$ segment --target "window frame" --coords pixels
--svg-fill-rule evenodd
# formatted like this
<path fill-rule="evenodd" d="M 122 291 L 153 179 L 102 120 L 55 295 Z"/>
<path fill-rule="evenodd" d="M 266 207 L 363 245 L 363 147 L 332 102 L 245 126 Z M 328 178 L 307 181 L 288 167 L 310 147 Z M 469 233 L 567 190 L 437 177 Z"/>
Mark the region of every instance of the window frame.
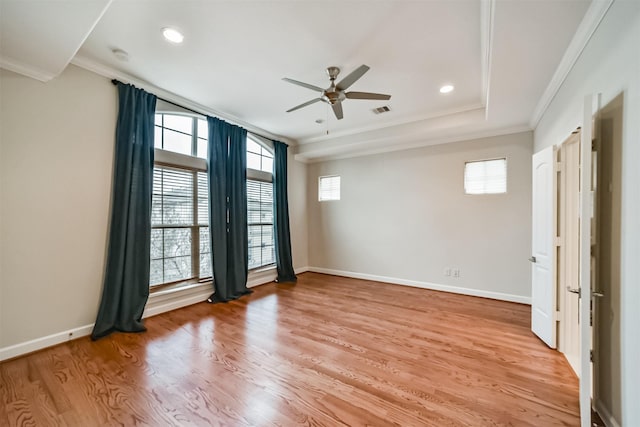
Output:
<path fill-rule="evenodd" d="M 499 157 L 488 158 L 482 159 L 465 161 L 463 166 L 462 181 L 463 192 L 465 196 L 492 196 L 503 195 L 508 193 L 508 160 L 507 156 L 501 156 Z M 471 193 L 467 191 L 466 184 L 466 177 L 467 165 L 471 163 L 481 163 L 493 161 L 497 160 L 504 160 L 504 172 L 505 170 L 504 180 L 505 184 L 504 191 L 500 192 L 491 192 Z"/>

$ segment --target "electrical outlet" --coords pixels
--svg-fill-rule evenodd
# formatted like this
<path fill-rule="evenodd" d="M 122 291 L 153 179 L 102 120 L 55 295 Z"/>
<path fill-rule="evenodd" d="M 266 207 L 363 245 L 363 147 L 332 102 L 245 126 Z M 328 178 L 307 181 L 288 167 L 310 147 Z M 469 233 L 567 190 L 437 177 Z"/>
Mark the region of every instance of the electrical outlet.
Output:
<path fill-rule="evenodd" d="M 451 276 L 451 268 L 448 267 L 444 269 L 444 276 Z"/>
<path fill-rule="evenodd" d="M 452 269 L 453 277 L 458 278 L 460 277 L 460 270 L 459 268 L 455 268 L 453 270 Z"/>

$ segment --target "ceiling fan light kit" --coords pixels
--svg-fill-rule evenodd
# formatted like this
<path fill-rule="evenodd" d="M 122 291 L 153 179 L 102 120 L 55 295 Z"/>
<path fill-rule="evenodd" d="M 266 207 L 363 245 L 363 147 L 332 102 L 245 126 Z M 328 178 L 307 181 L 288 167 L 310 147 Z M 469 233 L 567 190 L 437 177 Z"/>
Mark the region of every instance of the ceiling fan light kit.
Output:
<path fill-rule="evenodd" d="M 331 106 L 337 119 L 340 120 L 344 117 L 342 106 L 342 102 L 346 99 L 377 100 L 389 100 L 392 95 L 366 92 L 346 92 L 346 90 L 365 74 L 370 68 L 366 65 L 362 65 L 342 79 L 337 85 L 335 81 L 340 72 L 340 68 L 333 66 L 329 66 L 326 70 L 330 80 L 330 86 L 326 89 L 313 85 L 287 78 L 283 78 L 284 81 L 318 92 L 320 96 L 292 108 L 286 111 L 291 112 L 306 107 L 319 101 L 323 101 Z"/>

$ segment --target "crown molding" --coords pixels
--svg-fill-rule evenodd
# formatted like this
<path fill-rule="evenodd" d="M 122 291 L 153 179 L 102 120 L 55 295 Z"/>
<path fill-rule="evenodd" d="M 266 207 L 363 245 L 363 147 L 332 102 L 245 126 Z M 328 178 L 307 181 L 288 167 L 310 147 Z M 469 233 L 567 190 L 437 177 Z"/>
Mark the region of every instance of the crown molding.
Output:
<path fill-rule="evenodd" d="M 534 130 L 544 114 L 560 89 L 565 80 L 577 61 L 604 17 L 615 0 L 593 0 L 565 52 L 551 80 L 547 86 L 536 106 L 529 124 Z"/>
<path fill-rule="evenodd" d="M 7 70 L 44 82 L 50 81 L 52 79 L 57 76 L 57 74 L 51 73 L 42 69 L 35 67 L 5 56 L 0 56 L 0 67 Z"/>
<path fill-rule="evenodd" d="M 242 127 L 250 132 L 260 134 L 268 138 L 284 142 L 294 146 L 297 145 L 297 141 L 293 139 L 272 133 L 242 120 L 232 115 L 211 108 L 190 100 L 161 88 L 153 84 L 86 57 L 77 55 L 72 59 L 71 63 L 81 68 L 110 79 L 116 79 L 143 89 L 160 97 L 184 107 L 198 112 L 204 115 L 216 116 L 228 122 Z"/>
<path fill-rule="evenodd" d="M 484 129 L 467 132 L 467 133 L 434 137 L 422 134 L 416 134 L 408 135 L 403 138 L 398 138 L 394 139 L 394 144 L 385 144 L 385 142 L 389 142 L 390 138 L 383 138 L 376 140 L 370 140 L 363 142 L 340 147 L 333 147 L 310 152 L 295 154 L 294 159 L 300 162 L 309 164 L 333 160 L 337 160 L 419 148 L 444 144 L 519 133 L 533 131 L 527 124 L 491 129 Z"/>

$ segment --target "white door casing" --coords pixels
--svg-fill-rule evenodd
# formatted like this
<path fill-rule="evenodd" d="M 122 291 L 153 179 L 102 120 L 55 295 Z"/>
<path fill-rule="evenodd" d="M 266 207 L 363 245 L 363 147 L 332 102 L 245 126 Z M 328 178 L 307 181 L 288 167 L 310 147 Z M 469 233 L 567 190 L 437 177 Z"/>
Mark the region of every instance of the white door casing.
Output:
<path fill-rule="evenodd" d="M 555 264 L 556 208 L 555 204 L 557 188 L 556 184 L 555 155 L 556 148 L 552 146 L 534 154 L 532 161 L 532 255 L 531 259 L 532 277 L 532 319 L 531 326 L 534 333 L 551 348 L 556 348 L 556 295 Z"/>

